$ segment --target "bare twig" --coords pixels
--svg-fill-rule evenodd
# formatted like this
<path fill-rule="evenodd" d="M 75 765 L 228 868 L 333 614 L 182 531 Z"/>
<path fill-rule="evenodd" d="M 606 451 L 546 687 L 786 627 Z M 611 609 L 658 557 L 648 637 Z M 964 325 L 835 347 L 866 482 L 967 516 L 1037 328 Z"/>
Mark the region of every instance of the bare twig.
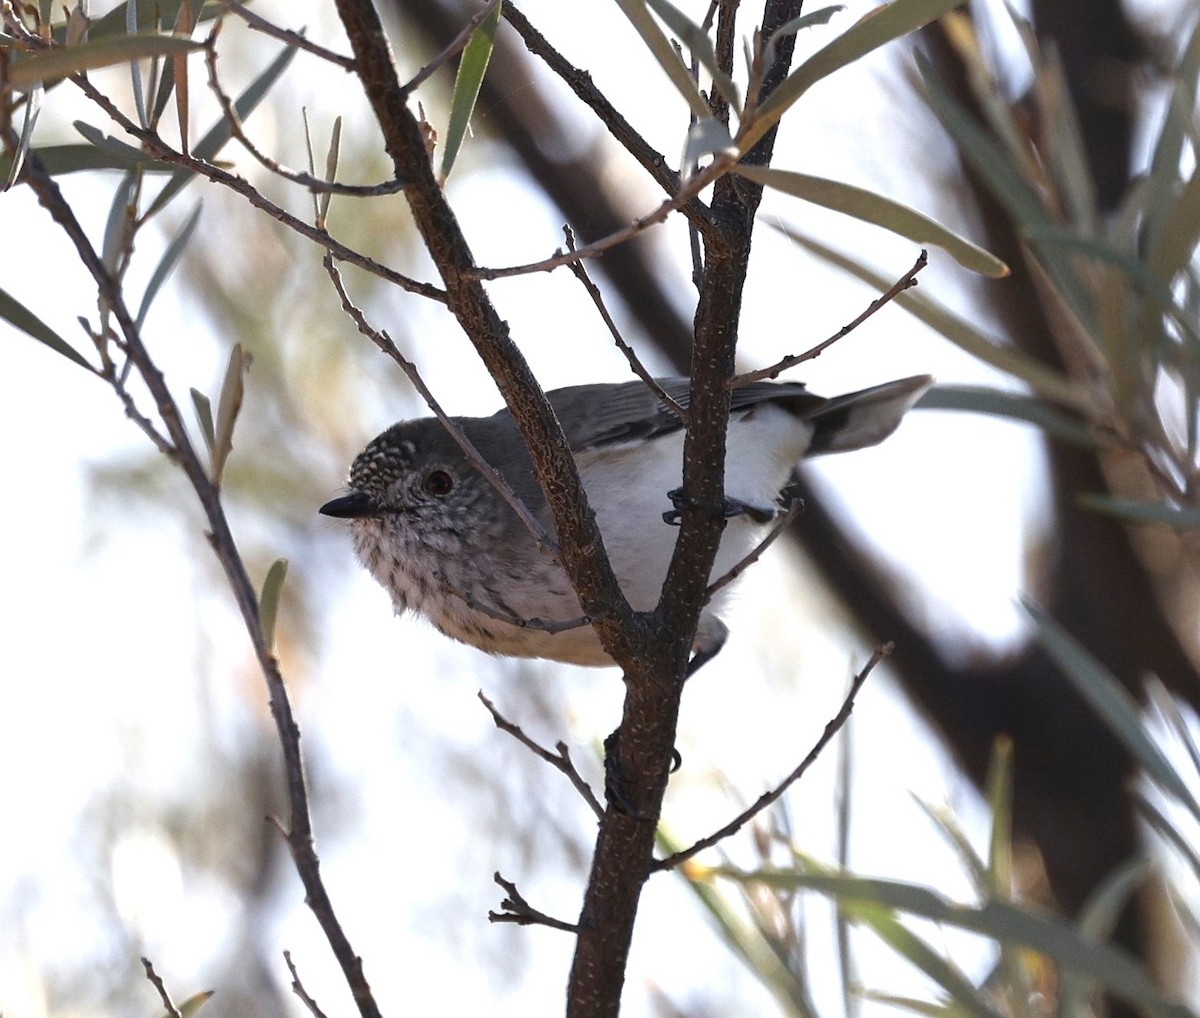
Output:
<path fill-rule="evenodd" d="M 231 136 L 241 144 L 251 156 L 272 173 L 315 192 L 337 194 L 355 197 L 375 197 L 397 193 L 406 186 L 406 181 L 394 180 L 372 185 L 352 185 L 317 177 L 310 173 L 291 169 L 281 164 L 260 150 L 249 138 L 232 99 L 221 86 L 217 69 L 217 50 L 215 44 L 222 22 L 217 21 L 206 40 L 204 46 L 210 89 L 216 97 L 229 126 Z"/>
<path fill-rule="evenodd" d="M 42 204 L 66 234 L 97 287 L 99 300 L 118 327 L 124 350 L 148 390 L 171 443 L 171 459 L 182 468 L 206 517 L 210 542 L 225 573 L 268 690 L 269 704 L 283 753 L 290 811 L 287 843 L 305 891 L 305 899 L 321 927 L 339 963 L 363 1018 L 381 1018 L 362 969 L 362 964 L 341 927 L 321 877 L 309 812 L 307 786 L 299 743 L 299 734 L 279 664 L 262 633 L 257 592 L 238 550 L 216 488 L 191 443 L 179 409 L 162 374 L 146 348 L 118 281 L 112 276 L 53 179 L 33 153 L 26 163 L 26 179 Z"/>
<path fill-rule="evenodd" d="M 500 873 L 496 872 L 493 879 L 509 896 L 500 903 L 505 912 L 488 911 L 488 920 L 493 923 L 509 923 L 519 925 L 541 925 L 566 932 L 578 933 L 578 925 L 554 918 L 533 908 L 520 894 L 513 883 L 504 879 Z"/>
<path fill-rule="evenodd" d="M 520 36 L 529 52 L 543 61 L 593 113 L 605 128 L 610 136 L 628 152 L 663 191 L 670 195 L 678 192 L 681 185 L 680 175 L 671 169 L 663 155 L 648 144 L 594 84 L 589 73 L 573 65 L 561 55 L 510 1 L 504 4 L 501 14 Z M 708 208 L 699 198 L 694 197 L 679 210 L 702 231 L 711 231 L 713 227 Z"/>
<path fill-rule="evenodd" d="M 588 616 L 580 616 L 565 620 L 550 620 L 533 617 L 525 618 L 479 601 L 457 587 L 443 573 L 437 572 L 432 575 L 448 592 L 462 601 L 469 607 L 497 621 L 506 623 L 517 628 L 541 631 L 553 634 L 569 631 L 591 625 L 595 618 Z"/>
<path fill-rule="evenodd" d="M 419 70 L 415 76 L 402 86 L 404 92 L 412 92 L 417 88 L 447 61 L 459 53 L 467 44 L 473 32 L 493 10 L 500 0 L 488 0 L 484 7 L 471 17 L 463 28 L 453 40 L 431 61 Z"/>
<path fill-rule="evenodd" d="M 556 753 L 552 753 L 528 737 L 519 726 L 503 717 L 492 701 L 480 690 L 477 695 L 491 715 L 497 727 L 513 737 L 537 756 L 564 774 L 584 799 L 599 819 L 604 816 L 604 809 L 587 783 L 579 773 L 570 759 L 568 747 L 561 740 L 555 744 Z"/>
<path fill-rule="evenodd" d="M 470 463 L 493 487 L 512 508 L 542 550 L 557 556 L 558 549 L 554 541 L 499 472 L 486 461 L 456 422 L 446 414 L 421 377 L 414 363 L 404 357 L 386 331 L 374 329 L 367 321 L 362 311 L 353 303 L 344 287 L 341 275 L 328 254 L 322 262 L 342 301 L 343 308 L 356 324 L 360 332 L 397 363 L 437 418 L 460 447 Z"/>
<path fill-rule="evenodd" d="M 343 68 L 348 71 L 354 71 L 355 65 L 352 58 L 336 53 L 310 41 L 304 34 L 279 27 L 252 11 L 237 0 L 220 0 L 230 11 L 240 17 L 250 29 L 262 32 L 287 44 L 304 50 L 320 58 Z"/>
<path fill-rule="evenodd" d="M 182 1018 L 181 1013 L 173 1001 L 161 978 L 156 973 L 150 960 L 146 957 L 141 958 L 147 979 L 156 989 L 168 1015 L 172 1018 Z"/>
<path fill-rule="evenodd" d="M 285 950 L 283 956 L 292 977 L 292 989 L 309 1011 L 316 1018 L 327 1018 L 323 1012 L 312 997 L 308 994 L 303 985 L 289 951 Z"/>
<path fill-rule="evenodd" d="M 821 736 L 807 756 L 778 786 L 762 795 L 749 807 L 720 829 L 689 847 L 653 863 L 651 867 L 652 872 L 671 869 L 737 832 L 741 827 L 779 799 L 789 787 L 805 773 L 836 734 L 847 722 L 852 712 L 857 694 L 874 668 L 894 650 L 894 644 L 886 643 L 877 648 L 865 666 L 855 677 L 839 712 L 826 726 Z"/>
<path fill-rule="evenodd" d="M 734 581 L 748 568 L 758 560 L 761 556 L 787 528 L 804 506 L 804 500 L 786 488 L 783 494 L 783 511 L 770 531 L 756 546 L 722 576 L 710 584 L 706 594 L 710 598 L 721 589 Z"/>
<path fill-rule="evenodd" d="M 866 310 L 836 333 L 804 353 L 785 357 L 772 366 L 738 375 L 730 379 L 726 386 L 733 388 L 754 381 L 777 378 L 780 373 L 798 364 L 818 357 L 829 347 L 843 338 L 859 326 L 902 292 L 918 285 L 916 277 L 928 264 L 928 252 L 923 248 L 912 267 L 885 293 L 870 303 Z"/>
<path fill-rule="evenodd" d="M 311 225 L 270 201 L 243 178 L 203 160 L 173 149 L 154 131 L 144 129 L 124 115 L 120 109 L 84 76 L 75 74 L 70 79 L 121 128 L 142 142 L 147 152 L 159 160 L 186 168 L 210 180 L 223 185 L 246 198 L 250 203 L 298 234 L 317 243 L 338 259 L 357 266 L 410 292 L 444 303 L 447 299 L 445 291 L 430 284 L 411 279 L 336 241 L 327 231 Z"/>
<path fill-rule="evenodd" d="M 479 267 L 468 270 L 467 275 L 476 280 L 492 280 L 548 271 L 587 258 L 596 257 L 612 247 L 627 242 L 651 227 L 663 222 L 671 213 L 679 210 L 737 163 L 739 156 L 733 152 L 723 152 L 716 155 L 707 167 L 686 182 L 677 194 L 661 203 L 659 207 L 606 237 L 571 251 L 558 250 L 548 258 L 535 262 L 500 268 Z"/>
<path fill-rule="evenodd" d="M 673 412 L 687 425 L 688 415 L 686 409 L 664 390 L 643 365 L 634 350 L 624 339 L 604 304 L 603 297 L 599 289 L 590 278 L 583 262 L 572 262 L 568 267 L 585 288 L 606 325 L 618 348 L 625 356 L 632 369 L 658 397 L 663 404 Z M 563 227 L 568 250 L 575 251 L 575 237 L 569 226 Z"/>

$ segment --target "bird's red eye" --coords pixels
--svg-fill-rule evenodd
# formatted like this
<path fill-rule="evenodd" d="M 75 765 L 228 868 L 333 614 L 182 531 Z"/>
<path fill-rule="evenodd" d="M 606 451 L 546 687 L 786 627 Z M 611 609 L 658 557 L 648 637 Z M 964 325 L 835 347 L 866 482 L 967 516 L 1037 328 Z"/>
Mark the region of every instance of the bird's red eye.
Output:
<path fill-rule="evenodd" d="M 454 486 L 454 481 L 450 474 L 443 470 L 433 470 L 424 478 L 423 487 L 426 492 L 437 497 L 441 497 L 450 493 Z"/>

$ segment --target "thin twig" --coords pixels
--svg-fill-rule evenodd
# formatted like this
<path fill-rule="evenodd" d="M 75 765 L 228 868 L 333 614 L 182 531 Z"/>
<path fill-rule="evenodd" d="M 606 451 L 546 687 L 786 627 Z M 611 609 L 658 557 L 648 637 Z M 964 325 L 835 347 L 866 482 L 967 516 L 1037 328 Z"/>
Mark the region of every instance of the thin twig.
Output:
<path fill-rule="evenodd" d="M 893 643 L 885 643 L 876 649 L 865 666 L 855 677 L 839 712 L 826 726 L 821 736 L 804 760 L 775 788 L 763 794 L 749 807 L 723 827 L 689 847 L 652 863 L 651 872 L 672 869 L 704 850 L 734 834 L 749 821 L 775 802 L 804 774 L 850 717 L 858 693 L 868 676 L 878 664 L 894 650 Z"/>
<path fill-rule="evenodd" d="M 618 348 L 626 358 L 632 369 L 658 397 L 663 404 L 680 418 L 686 428 L 688 421 L 687 409 L 665 391 L 644 366 L 631 346 L 625 341 L 605 305 L 600 290 L 589 277 L 585 265 L 581 262 L 572 262 L 568 267 L 585 288 L 606 325 Z M 563 227 L 568 250 L 575 251 L 575 238 L 570 226 Z"/>
<path fill-rule="evenodd" d="M 360 309 L 353 303 L 344 287 L 341 276 L 330 255 L 326 255 L 323 264 L 341 299 L 343 308 L 355 323 L 361 333 L 398 364 L 435 416 L 459 446 L 473 468 L 481 474 L 513 509 L 541 549 L 557 557 L 559 552 L 556 543 L 500 473 L 484 459 L 457 423 L 446 414 L 421 377 L 414 363 L 405 358 L 386 331 L 378 330 L 371 326 Z"/>
<path fill-rule="evenodd" d="M 707 167 L 686 182 L 677 194 L 661 203 L 658 208 L 606 237 L 574 250 L 564 252 L 561 248 L 548 258 L 535 262 L 500 268 L 477 267 L 466 271 L 464 275 L 476 280 L 492 280 L 548 271 L 587 258 L 596 257 L 611 248 L 627 242 L 651 227 L 663 222 L 672 212 L 678 211 L 697 195 L 737 163 L 739 156 L 734 152 L 723 152 L 716 155 Z"/>
<path fill-rule="evenodd" d="M 326 230 L 320 229 L 291 214 L 269 200 L 243 178 L 205 161 L 172 149 L 157 133 L 143 128 L 126 117 L 116 105 L 83 75 L 72 75 L 71 81 L 125 131 L 141 141 L 149 154 L 164 162 L 184 167 L 210 180 L 223 185 L 246 198 L 250 203 L 298 234 L 314 241 L 340 260 L 357 266 L 410 292 L 444 303 L 448 300 L 445 291 L 433 285 L 411 279 L 336 241 Z"/>
<path fill-rule="evenodd" d="M 666 194 L 677 194 L 681 185 L 680 177 L 668 164 L 664 156 L 650 145 L 642 137 L 594 84 L 589 73 L 573 65 L 562 56 L 512 3 L 508 2 L 502 7 L 502 16 L 520 36 L 529 53 L 537 57 L 571 89 L 574 93 L 593 113 L 613 139 L 624 148 Z M 679 210 L 703 232 L 711 233 L 715 229 L 706 204 L 694 197 Z"/>
<path fill-rule="evenodd" d="M 323 882 L 314 843 L 307 788 L 297 726 L 278 661 L 265 641 L 259 615 L 258 595 L 236 545 L 218 491 L 201 462 L 183 424 L 180 410 L 160 369 L 149 354 L 120 285 L 107 268 L 56 183 L 32 152 L 26 164 L 26 178 L 39 200 L 68 237 L 97 288 L 99 300 L 119 328 L 125 352 L 147 388 L 174 450 L 173 460 L 184 471 L 207 520 L 209 541 L 226 575 L 268 690 L 268 701 L 284 758 L 290 813 L 287 843 L 305 891 L 305 900 L 315 916 L 341 968 L 363 1018 L 381 1018 L 362 968 L 362 962 L 345 935 Z M 87 84 L 78 75 L 73 80 Z"/>
<path fill-rule="evenodd" d="M 217 69 L 217 51 L 215 43 L 222 21 L 217 21 L 204 44 L 205 55 L 210 89 L 216 97 L 228 124 L 231 136 L 241 144 L 251 156 L 272 173 L 315 192 L 337 194 L 355 197 L 374 197 L 398 193 L 407 185 L 407 181 L 393 180 L 374 185 L 352 185 L 324 179 L 307 172 L 293 170 L 281 164 L 260 150 L 249 138 L 232 99 L 221 86 Z"/>
<path fill-rule="evenodd" d="M 292 977 L 292 989 L 309 1011 L 316 1018 L 327 1018 L 323 1012 L 312 997 L 308 994 L 304 987 L 291 957 L 290 951 L 284 949 L 283 956 Z"/>
<path fill-rule="evenodd" d="M 928 264 L 928 250 L 922 249 L 913 266 L 882 295 L 870 303 L 866 310 L 836 333 L 804 353 L 785 357 L 772 366 L 741 374 L 729 379 L 726 387 L 731 388 L 764 379 L 775 379 L 782 371 L 819 356 L 828 348 L 846 336 L 901 293 L 919 284 L 916 277 Z"/>
<path fill-rule="evenodd" d="M 419 70 L 416 75 L 401 87 L 406 94 L 416 89 L 447 61 L 459 53 L 467 44 L 475 30 L 492 11 L 500 0 L 488 0 L 484 7 L 471 17 L 463 28 L 453 40 L 431 61 Z"/>
<path fill-rule="evenodd" d="M 705 595 L 710 599 L 721 589 L 734 581 L 748 568 L 758 560 L 761 556 L 785 530 L 804 507 L 803 499 L 785 489 L 784 494 L 783 512 L 778 518 L 770 532 L 746 555 L 723 575 L 709 585 Z"/>
<path fill-rule="evenodd" d="M 533 908 L 520 894 L 513 883 L 504 879 L 500 873 L 496 872 L 493 879 L 509 896 L 500 903 L 505 912 L 488 911 L 488 920 L 493 923 L 509 923 L 519 925 L 541 925 L 566 932 L 577 933 L 579 929 L 578 925 L 554 918 Z"/>
<path fill-rule="evenodd" d="M 579 773 L 570 759 L 568 747 L 561 740 L 555 744 L 556 753 L 552 753 L 528 737 L 518 725 L 507 720 L 483 692 L 479 691 L 477 695 L 492 717 L 496 727 L 513 737 L 538 757 L 564 774 L 584 799 L 599 819 L 603 819 L 604 809 L 588 784 Z"/>
<path fill-rule="evenodd" d="M 156 989 L 168 1015 L 172 1018 L 182 1018 L 181 1013 L 172 1000 L 162 980 L 156 973 L 150 960 L 143 956 L 141 960 L 148 980 Z"/>
<path fill-rule="evenodd" d="M 352 58 L 336 53 L 310 41 L 304 34 L 279 27 L 249 9 L 237 0 L 220 0 L 221 3 L 245 22 L 250 29 L 262 32 L 287 44 L 304 50 L 320 58 L 343 68 L 348 71 L 354 71 L 355 63 Z"/>
<path fill-rule="evenodd" d="M 442 573 L 436 572 L 432 575 L 445 590 L 462 601 L 470 608 L 496 621 L 503 622 L 516 628 L 542 631 L 554 634 L 590 626 L 596 620 L 589 616 L 580 616 L 565 620 L 551 620 L 534 617 L 525 618 L 479 601 L 457 587 Z"/>

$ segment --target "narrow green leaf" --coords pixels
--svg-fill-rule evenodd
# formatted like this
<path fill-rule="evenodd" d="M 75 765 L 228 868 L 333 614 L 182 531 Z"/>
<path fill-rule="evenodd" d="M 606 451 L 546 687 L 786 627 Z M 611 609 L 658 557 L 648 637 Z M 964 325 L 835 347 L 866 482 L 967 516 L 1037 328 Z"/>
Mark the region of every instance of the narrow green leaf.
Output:
<path fill-rule="evenodd" d="M 1010 270 L 1001 260 L 928 217 L 906 206 L 867 190 L 837 181 L 761 166 L 752 166 L 739 163 L 733 167 L 733 171 L 760 184 L 875 225 L 923 245 L 927 244 L 941 247 L 965 268 L 996 278 L 1007 276 Z"/>
<path fill-rule="evenodd" d="M 45 90 L 40 83 L 28 91 L 21 133 L 16 151 L 9 161 L 9 167 L 2 190 L 8 190 L 16 181 L 31 145 L 34 128 L 41 110 Z"/>
<path fill-rule="evenodd" d="M 133 161 L 121 155 L 100 150 L 91 145 L 73 144 L 39 147 L 32 150 L 46 172 L 53 176 L 91 170 L 117 170 L 126 171 L 134 165 Z M 165 172 L 170 168 L 165 164 L 159 163 L 143 155 L 142 159 L 135 162 L 149 172 Z M 10 156 L 0 155 L 0 176 L 7 176 L 11 170 L 12 160 Z"/>
<path fill-rule="evenodd" d="M 917 405 L 922 409 L 954 410 L 989 415 L 1032 424 L 1053 438 L 1084 448 L 1099 449 L 1105 446 L 1099 434 L 1084 421 L 1049 406 L 1040 399 L 987 387 L 958 385 L 938 385 L 923 396 Z"/>
<path fill-rule="evenodd" d="M 287 560 L 281 558 L 275 560 L 269 569 L 264 581 L 259 602 L 259 613 L 261 632 L 267 648 L 273 653 L 275 652 L 275 632 L 278 609 L 288 565 Z"/>
<path fill-rule="evenodd" d="M 73 74 L 156 55 L 180 54 L 201 48 L 202 44 L 185 37 L 155 33 L 144 33 L 139 35 L 98 38 L 75 46 L 58 48 L 29 55 L 13 60 L 10 70 L 10 81 L 15 89 L 28 89 L 40 82 L 57 79 Z"/>
<path fill-rule="evenodd" d="M 1147 861 L 1135 859 L 1109 874 L 1089 896 L 1081 911 L 1078 922 L 1081 933 L 1098 941 L 1109 940 L 1121 914 L 1133 893 L 1149 874 L 1150 869 Z M 1061 978 L 1059 990 L 1059 1015 L 1080 1015 L 1087 1014 L 1096 989 L 1094 982 L 1068 970 Z"/>
<path fill-rule="evenodd" d="M 182 1018 L 193 1018 L 205 1003 L 213 996 L 215 991 L 202 991 L 193 995 L 178 1005 L 178 1010 Z"/>
<path fill-rule="evenodd" d="M 232 435 L 244 396 L 244 377 L 250 363 L 250 358 L 244 351 L 240 343 L 235 343 L 231 352 L 219 398 L 215 426 L 212 467 L 214 485 L 220 485 L 225 465 L 233 447 Z"/>
<path fill-rule="evenodd" d="M 971 879 L 974 889 L 982 896 L 989 891 L 986 865 L 983 859 L 971 844 L 968 836 L 954 816 L 947 807 L 935 807 L 914 794 L 914 800 L 954 850 L 964 868 Z"/>
<path fill-rule="evenodd" d="M 85 358 L 74 349 L 53 330 L 6 291 L 0 288 L 0 318 L 8 322 L 16 328 L 42 343 L 64 357 L 89 371 L 94 370 Z"/>
<path fill-rule="evenodd" d="M 136 170 L 130 170 L 123 178 L 115 190 L 106 223 L 102 247 L 102 257 L 105 265 L 111 272 L 116 272 L 121 254 L 125 250 L 132 226 L 135 211 L 130 208 L 134 186 L 137 180 Z"/>
<path fill-rule="evenodd" d="M 330 182 L 336 181 L 340 152 L 340 143 L 342 124 L 342 119 L 339 114 L 335 119 L 325 163 L 325 179 Z M 324 227 L 333 193 L 328 191 L 320 195 L 318 201 L 318 220 L 320 227 Z"/>
<path fill-rule="evenodd" d="M 1177 529 L 1191 529 L 1200 528 L 1200 509 L 1189 507 L 1176 507 L 1158 503 L 1146 502 L 1098 494 L 1084 496 L 1081 501 L 1089 509 L 1122 519 L 1126 522 L 1143 525 L 1164 524 Z"/>
<path fill-rule="evenodd" d="M 186 246 L 199 219 L 201 208 L 198 204 L 181 229 L 170 242 L 156 268 L 148 284 L 136 317 L 137 328 L 141 328 L 151 305 L 160 288 L 173 271 Z"/>
<path fill-rule="evenodd" d="M 986 797 L 992 822 L 989 844 L 988 870 L 991 882 L 991 897 L 1009 898 L 1013 895 L 1012 877 L 1012 766 L 1013 746 L 1011 736 L 999 736 L 994 742 L 985 785 Z"/>
<path fill-rule="evenodd" d="M 251 84 L 235 102 L 234 106 L 239 118 L 244 121 L 265 96 L 296 55 L 298 49 L 288 45 Z M 197 159 L 212 160 L 231 136 L 231 129 L 223 118 L 193 147 L 192 152 Z M 146 211 L 144 218 L 148 219 L 159 212 L 188 184 L 196 177 L 195 173 L 187 168 L 176 171 Z"/>
<path fill-rule="evenodd" d="M 503 0 L 497 0 L 489 14 L 477 26 L 463 51 L 457 71 L 452 98 L 450 116 L 443 148 L 441 175 L 443 181 L 448 177 L 465 137 L 491 56 L 494 40 L 502 9 Z"/>
<path fill-rule="evenodd" d="M 136 19 L 138 25 L 165 24 L 174 24 L 182 0 L 136 0 Z M 128 3 L 123 1 L 92 24 L 90 34 L 92 38 L 127 34 L 128 15 L 127 11 Z M 201 5 L 198 22 L 211 21 L 228 12 L 228 8 L 218 0 L 212 0 Z"/>
<path fill-rule="evenodd" d="M 617 0 L 618 5 L 637 31 L 645 44 L 696 117 L 701 120 L 712 115 L 708 104 L 698 90 L 690 72 L 654 19 L 646 5 L 646 0 Z"/>
<path fill-rule="evenodd" d="M 130 61 L 131 86 L 135 101 L 139 124 L 144 129 L 149 127 L 149 119 L 147 114 L 140 63 L 136 61 Z M 126 34 L 132 36 L 138 33 L 138 6 L 136 2 L 129 2 L 125 4 L 126 12 Z"/>
<path fill-rule="evenodd" d="M 1038 640 L 1078 692 L 1126 747 L 1150 777 L 1166 792 L 1179 801 L 1195 818 L 1200 819 L 1200 805 L 1169 760 L 1148 733 L 1137 702 L 1118 680 L 1072 636 L 1032 601 L 1023 598 L 1021 603 L 1036 626 Z"/>
<path fill-rule="evenodd" d="M 193 406 L 201 433 L 211 458 L 216 445 L 215 432 L 210 399 L 203 393 L 193 387 L 190 390 Z"/>
<path fill-rule="evenodd" d="M 899 920 L 893 911 L 872 902 L 850 901 L 839 901 L 839 910 L 844 910 L 853 921 L 866 926 L 898 955 L 909 962 L 941 988 L 964 1015 L 973 1015 L 979 1018 L 1001 1018 L 1001 1014 L 960 970 L 932 948 Z"/>
<path fill-rule="evenodd" d="M 105 134 L 97 128 L 85 122 L 76 120 L 72 123 L 75 128 L 90 144 L 111 154 L 123 158 L 131 165 L 149 161 L 153 161 L 151 156 L 137 148 L 111 136 Z"/>
<path fill-rule="evenodd" d="M 784 114 L 812 85 L 877 48 L 918 29 L 962 4 L 965 0 L 894 0 L 869 12 L 845 32 L 807 60 L 791 73 L 758 109 L 750 121 L 743 125 L 737 141 L 743 155 L 776 124 Z"/>
<path fill-rule="evenodd" d="M 1060 405 L 1086 412 L 1090 405 L 1090 398 L 1084 389 L 1055 370 L 1025 355 L 1021 351 L 983 333 L 974 324 L 923 293 L 910 289 L 900 294 L 895 302 L 943 337 L 979 360 L 1028 384 L 1036 393 Z M 801 246 L 864 282 L 878 293 L 886 292 L 895 281 L 790 226 L 771 225 Z"/>
<path fill-rule="evenodd" d="M 797 34 L 806 29 L 827 24 L 835 15 L 845 10 L 845 6 L 841 4 L 836 4 L 803 14 L 790 20 L 780 27 L 772 34 L 770 42 L 774 44 L 780 39 L 789 35 Z"/>
<path fill-rule="evenodd" d="M 759 883 L 785 888 L 809 889 L 834 897 L 839 903 L 852 902 L 874 903 L 976 933 L 998 941 L 1022 945 L 1045 954 L 1066 967 L 1089 975 L 1114 994 L 1158 1018 L 1195 1018 L 1190 1009 L 1163 996 L 1146 970 L 1128 953 L 1114 945 L 1090 941 L 1066 921 L 1055 916 L 1039 914 L 1007 902 L 990 901 L 978 906 L 958 905 L 928 888 L 888 880 L 804 874 L 791 871 L 761 870 L 749 873 L 720 867 L 709 873 L 746 884 Z"/>
<path fill-rule="evenodd" d="M 652 9 L 681 43 L 709 73 L 715 87 L 734 110 L 741 109 L 741 100 L 736 84 L 720 67 L 717 61 L 712 40 L 699 24 L 695 23 L 668 0 L 645 0 L 646 4 Z"/>

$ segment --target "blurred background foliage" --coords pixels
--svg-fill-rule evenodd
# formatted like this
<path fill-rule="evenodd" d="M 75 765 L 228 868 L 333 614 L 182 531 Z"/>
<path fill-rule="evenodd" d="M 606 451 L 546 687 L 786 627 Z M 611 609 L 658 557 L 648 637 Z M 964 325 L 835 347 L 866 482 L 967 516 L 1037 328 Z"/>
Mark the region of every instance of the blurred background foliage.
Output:
<path fill-rule="evenodd" d="M 1010 281 L 981 283 L 934 271 L 900 301 L 926 328 L 884 345 L 851 336 L 849 376 L 816 374 L 815 389 L 926 369 L 946 341 L 964 351 L 926 405 L 1033 421 L 1047 440 L 1043 450 L 926 444 L 861 488 L 891 516 L 922 489 L 921 514 L 973 517 L 981 470 L 1027 513 L 1014 571 L 1045 612 L 998 641 L 946 617 L 920 551 L 900 564 L 884 520 L 858 520 L 813 476 L 797 542 L 745 597 L 758 611 L 743 649 L 686 698 L 713 711 L 680 735 L 686 764 L 668 803 L 668 824 L 700 835 L 810 743 L 773 714 L 799 688 L 815 731 L 837 708 L 828 677 L 882 638 L 898 642 L 892 675 L 920 716 L 899 725 L 914 744 L 936 733 L 983 801 L 949 778 L 962 820 L 929 806 L 954 851 L 938 889 L 957 899 L 1030 901 L 1058 910 L 1144 959 L 1163 981 L 1196 999 L 1196 810 L 1165 773 L 1195 789 L 1193 710 L 1197 707 L 1196 461 L 1200 351 L 1195 251 L 1200 231 L 1196 106 L 1200 45 L 1194 3 L 1124 6 L 1113 0 L 1034 0 L 1028 22 L 986 2 L 922 32 L 917 73 L 908 53 L 888 53 L 854 81 L 785 124 L 777 166 L 804 169 L 843 145 L 848 167 L 979 240 L 1014 268 Z M 220 189 L 194 184 L 139 239 L 126 283 L 135 292 L 200 199 L 204 212 L 178 271 L 146 321 L 153 348 L 183 405 L 190 385 L 215 395 L 235 343 L 253 358 L 223 495 L 254 576 L 280 556 L 292 562 L 278 629 L 279 652 L 301 711 L 319 835 L 339 905 L 364 934 L 367 973 L 394 1003 L 429 989 L 414 973 L 455 971 L 423 952 L 486 960 L 508 1008 L 557 1000 L 564 947 L 481 927 L 498 858 L 554 911 L 572 915 L 592 833 L 585 808 L 529 758 L 501 744 L 463 696 L 481 682 L 510 696 L 527 730 L 588 745 L 612 726 L 617 680 L 526 663 L 490 662 L 419 639 L 356 574 L 345 534 L 314 517 L 367 437 L 423 409 L 391 364 L 352 331 L 309 244 Z M 280 770 L 258 674 L 238 635 L 192 502 L 168 463 L 135 435 L 102 436 L 85 466 L 78 548 L 136 573 L 148 554 L 176 561 L 148 594 L 184 616 L 150 655 L 167 674 L 143 680 L 93 721 L 116 732 L 115 766 L 100 768 L 55 821 L 8 806 L 29 856 L 41 838 L 74 842 L 68 894 L 15 853 L 1 907 L 0 1006 L 14 1014 L 143 1014 L 158 1007 L 136 957 L 164 953 L 178 996 L 218 988 L 204 1013 L 250 1015 L 292 1010 L 278 945 L 307 948 L 301 971 L 326 986 L 280 838 L 261 817 L 280 814 Z M 828 999 L 831 930 L 845 988 L 864 982 L 889 1003 L 931 1013 L 1086 1014 L 1101 970 L 1075 983 L 1035 956 L 932 935 L 924 951 L 896 927 L 897 902 L 812 916 L 812 885 L 836 863 L 860 870 L 879 857 L 853 850 L 826 792 L 792 804 L 726 850 L 742 876 L 722 883 L 711 866 L 686 871 L 730 951 L 704 967 L 648 949 L 632 1013 L 745 1014 L 867 1011 L 855 992 Z M 660 200 L 608 136 L 503 26 L 451 189 L 486 264 L 546 255 L 564 219 L 587 243 Z M 786 204 L 767 207 L 780 232 L 758 238 L 760 290 L 749 290 L 743 355 L 756 366 L 824 337 L 861 308 L 871 291 L 823 273 L 822 262 L 882 290 L 911 259 L 911 249 Z M 690 322 L 687 239 L 675 224 L 607 254 L 597 267 L 619 322 L 655 370 L 686 369 Z M 301 54 L 246 125 L 260 147 L 293 168 L 307 165 L 299 108 L 308 108 L 319 152 L 336 116 L 343 117 L 341 180 L 368 183 L 388 177 L 376 126 L 339 71 Z M 493 286 L 546 386 L 626 374 L 618 353 L 582 348 L 599 325 L 566 274 Z M 607 8 L 571 18 L 533 2 L 521 8 L 582 65 L 663 152 L 677 152 L 683 113 L 648 63 L 628 34 L 606 54 L 578 37 L 614 31 Z M 440 309 L 346 267 L 354 297 L 386 328 L 453 412 L 491 412 L 485 374 L 458 346 Z M 331 229 L 345 244 L 422 279 L 431 275 L 400 195 L 332 202 Z M 74 300 L 69 256 L 39 220 L 36 253 L 7 270 L 2 284 L 66 335 L 88 302 Z M 393 0 L 385 6 L 400 67 L 413 74 L 458 32 L 475 9 L 456 0 Z M 279 48 L 231 21 L 219 41 L 225 88 L 239 94 Z M 856 960 L 864 926 L 933 981 L 892 995 Z M 77 140 L 71 120 L 102 121 L 62 86 L 48 94 L 34 147 Z M 98 237 L 117 177 L 71 173 L 62 184 Z M 885 716 L 854 741 L 854 771 L 899 768 L 907 751 L 879 739 L 900 724 Z M 903 831 L 872 801 L 853 821 L 904 877 Z M 302 216 L 308 199 L 231 147 L 221 152 L 264 193 Z M 444 131 L 454 71 L 444 66 L 419 91 L 430 124 Z M 648 923 L 679 938 L 676 955 L 702 949 L 667 905 L 648 900 Z M 310 37 L 337 49 L 340 32 L 326 7 L 303 7 Z M 799 329 L 788 286 L 831 295 Z M 731 706 L 733 687 L 747 732 L 713 734 L 712 718 Z M 147 601 L 129 598 L 120 637 L 134 643 Z M 192 131 L 219 113 L 194 80 Z M 1087 689 L 1124 690 L 1107 718 L 1088 701 Z M 853 802 L 856 777 L 831 763 L 827 783 Z M 262 4 L 263 16 L 298 28 L 296 6 Z M 1165 764 L 1130 733 L 1150 730 L 1168 750 Z M 803 663 L 783 636 L 804 613 Z M 88 404 L 67 405 L 71 429 L 91 429 Z M 964 419 L 926 413 L 923 439 Z M 1162 684 L 1152 714 L 1141 713 L 1147 674 Z M 1129 869 L 1150 830 L 1154 869 Z M 36 303 L 51 264 L 61 289 Z M 155 909 L 187 901 L 173 924 Z"/>

